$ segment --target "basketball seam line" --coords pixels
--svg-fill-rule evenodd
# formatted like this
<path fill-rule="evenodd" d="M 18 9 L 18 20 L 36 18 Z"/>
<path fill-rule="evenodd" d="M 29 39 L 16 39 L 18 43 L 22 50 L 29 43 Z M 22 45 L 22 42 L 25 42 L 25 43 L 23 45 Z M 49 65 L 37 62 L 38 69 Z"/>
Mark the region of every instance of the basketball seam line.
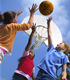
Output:
<path fill-rule="evenodd" d="M 45 10 L 51 3 L 43 10 L 44 12 Z"/>

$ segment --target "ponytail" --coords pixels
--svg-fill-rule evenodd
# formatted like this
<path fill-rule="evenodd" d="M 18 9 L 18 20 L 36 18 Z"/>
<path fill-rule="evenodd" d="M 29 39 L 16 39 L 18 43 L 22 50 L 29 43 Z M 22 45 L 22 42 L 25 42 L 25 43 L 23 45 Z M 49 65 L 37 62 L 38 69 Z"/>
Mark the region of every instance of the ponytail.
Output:
<path fill-rule="evenodd" d="M 4 18 L 3 15 L 0 14 L 0 23 L 3 22 Z"/>
<path fill-rule="evenodd" d="M 66 49 L 64 52 L 68 57 L 69 61 L 70 61 L 70 49 L 69 45 L 65 42 L 63 42 Z M 68 54 L 69 54 L 69 55 L 68 56 Z"/>
<path fill-rule="evenodd" d="M 7 11 L 3 13 L 3 15 L 0 14 L 0 22 L 3 22 L 5 24 L 10 24 L 12 19 L 15 18 L 16 14 L 16 12 L 12 11 Z"/>
<path fill-rule="evenodd" d="M 65 42 L 63 42 L 66 49 L 64 52 L 68 57 L 68 53 L 70 53 L 70 49 L 69 45 Z"/>

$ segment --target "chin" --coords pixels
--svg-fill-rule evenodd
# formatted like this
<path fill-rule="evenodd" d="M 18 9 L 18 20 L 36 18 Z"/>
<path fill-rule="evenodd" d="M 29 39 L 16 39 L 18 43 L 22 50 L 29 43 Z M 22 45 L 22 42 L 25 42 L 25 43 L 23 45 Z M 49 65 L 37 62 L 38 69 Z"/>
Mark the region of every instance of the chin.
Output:
<path fill-rule="evenodd" d="M 56 49 L 58 48 L 56 47 L 55 47 Z"/>
<path fill-rule="evenodd" d="M 56 50 L 59 50 L 57 49 L 59 48 L 55 47 Z"/>

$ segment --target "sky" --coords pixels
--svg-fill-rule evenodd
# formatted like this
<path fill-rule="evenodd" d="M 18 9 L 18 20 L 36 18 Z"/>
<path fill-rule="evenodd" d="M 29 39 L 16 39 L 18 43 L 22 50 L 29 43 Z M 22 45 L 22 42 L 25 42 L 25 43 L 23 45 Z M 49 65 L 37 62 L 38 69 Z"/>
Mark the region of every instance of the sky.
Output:
<path fill-rule="evenodd" d="M 29 36 L 23 31 L 18 31 L 16 36 L 15 39 L 13 46 L 12 56 L 11 54 L 11 56 L 5 55 L 4 59 L 1 65 L 0 66 L 0 80 L 10 80 L 12 77 L 14 73 L 14 72 L 16 69 L 18 65 L 18 61 L 17 60 L 21 57 L 26 46 L 28 41 Z M 60 30 L 62 35 L 63 41 L 66 41 L 70 46 L 70 23 L 69 25 L 70 21 L 70 0 L 48 0 L 51 1 L 53 3 L 54 9 L 52 13 L 53 14 L 51 14 L 48 16 L 44 16 L 47 18 L 50 16 L 54 17 L 53 18 L 52 21 L 57 25 Z M 36 3 L 38 6 L 39 8 L 39 4 L 44 0 L 0 0 L 0 10 L 2 15 L 5 11 L 14 11 L 18 12 L 19 9 L 22 9 L 23 13 L 16 19 L 18 19 L 18 23 L 21 23 L 25 17 L 30 16 L 30 11 L 29 13 L 28 7 L 30 7 L 31 8 L 33 3 Z M 35 56 L 34 60 L 35 68 L 35 77 L 37 74 L 38 70 L 39 70 L 37 66 L 40 62 L 46 53 L 47 47 L 44 43 L 38 48 L 40 49 L 35 50 Z M 39 11 L 39 9 L 35 14 L 35 15 L 39 15 L 43 16 Z M 60 75 L 62 70 L 60 69 L 59 68 L 57 75 Z M 70 71 L 69 67 L 68 70 Z M 31 78 L 30 80 L 32 80 Z M 34 38 L 33 39 L 34 41 Z"/>

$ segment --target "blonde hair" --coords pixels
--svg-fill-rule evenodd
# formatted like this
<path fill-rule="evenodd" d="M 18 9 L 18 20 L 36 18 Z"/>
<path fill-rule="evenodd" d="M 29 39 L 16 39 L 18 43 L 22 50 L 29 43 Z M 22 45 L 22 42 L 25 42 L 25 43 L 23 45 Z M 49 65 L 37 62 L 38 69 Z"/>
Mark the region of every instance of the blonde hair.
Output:
<path fill-rule="evenodd" d="M 68 55 L 69 51 L 70 53 L 70 48 L 68 44 L 67 43 L 63 41 L 64 45 L 66 49 L 64 52 L 68 57 Z"/>

